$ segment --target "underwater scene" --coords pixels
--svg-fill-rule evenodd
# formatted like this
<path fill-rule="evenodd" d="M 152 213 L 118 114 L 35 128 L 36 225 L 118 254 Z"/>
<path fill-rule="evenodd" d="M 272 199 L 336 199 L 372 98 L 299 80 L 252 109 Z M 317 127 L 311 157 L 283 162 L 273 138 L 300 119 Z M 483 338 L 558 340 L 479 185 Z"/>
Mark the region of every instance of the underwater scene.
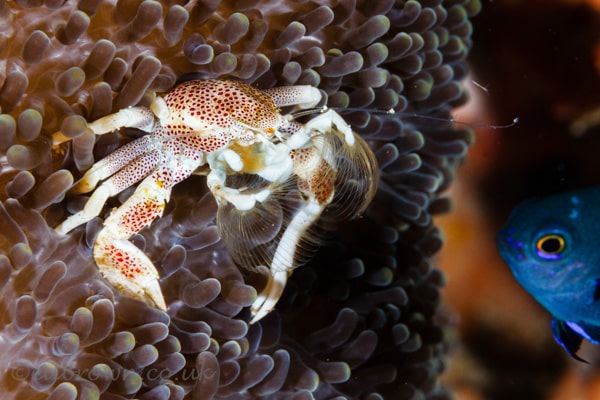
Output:
<path fill-rule="evenodd" d="M 505 125 L 518 117 L 518 123 L 505 129 L 475 127 L 476 139 L 450 191 L 455 203 L 454 212 L 436 219 L 444 233 L 445 239 L 438 266 L 446 273 L 447 285 L 442 291 L 445 306 L 454 312 L 456 332 L 450 341 L 451 355 L 443 381 L 454 387 L 457 399 L 600 399 L 598 329 L 597 269 L 595 260 L 597 216 L 597 189 L 600 164 L 596 152 L 600 145 L 597 95 L 600 84 L 598 28 L 600 5 L 597 1 L 503 1 L 482 3 L 481 12 L 473 20 L 473 47 L 468 59 L 471 72 L 471 100 L 468 106 L 454 114 L 456 119 Z"/>
<path fill-rule="evenodd" d="M 600 399 L 597 370 L 600 360 L 599 274 L 595 275 L 596 190 L 578 191 L 598 184 L 595 149 L 600 149 L 600 86 L 599 2 L 578 0 L 0 0 L 0 399 L 231 399 L 432 400 L 455 399 Z"/>

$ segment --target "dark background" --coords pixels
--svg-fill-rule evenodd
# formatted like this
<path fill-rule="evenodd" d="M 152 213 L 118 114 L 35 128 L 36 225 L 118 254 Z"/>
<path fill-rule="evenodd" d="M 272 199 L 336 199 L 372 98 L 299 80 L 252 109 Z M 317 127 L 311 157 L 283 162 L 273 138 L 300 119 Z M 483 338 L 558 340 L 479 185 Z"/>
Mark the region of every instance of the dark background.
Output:
<path fill-rule="evenodd" d="M 446 244 L 439 262 L 449 278 L 445 293 L 451 322 L 457 329 L 451 348 L 451 358 L 445 380 L 456 389 L 458 399 L 600 399 L 600 347 L 586 343 L 579 354 L 591 362 L 587 365 L 569 359 L 551 337 L 550 316 L 519 287 L 496 253 L 494 237 L 515 205 L 525 198 L 550 194 L 600 183 L 600 121 L 590 120 L 582 136 L 576 138 L 571 132 L 572 124 L 600 107 L 600 2 L 544 0 L 504 0 L 500 1 L 482 1 L 483 10 L 474 20 L 474 45 L 470 57 L 472 102 L 454 115 L 457 120 L 491 124 L 505 124 L 518 117 L 519 123 L 507 129 L 476 128 L 477 142 L 460 172 L 452 193 L 456 203 L 454 214 L 437 219 L 445 232 Z"/>

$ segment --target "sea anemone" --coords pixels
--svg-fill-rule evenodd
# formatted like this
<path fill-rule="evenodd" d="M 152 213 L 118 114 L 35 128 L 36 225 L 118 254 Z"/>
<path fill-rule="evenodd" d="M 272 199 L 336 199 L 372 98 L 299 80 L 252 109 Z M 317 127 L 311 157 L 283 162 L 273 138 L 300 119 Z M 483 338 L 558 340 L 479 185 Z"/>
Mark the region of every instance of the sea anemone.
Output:
<path fill-rule="evenodd" d="M 448 209 L 448 200 L 439 196 L 448 186 L 472 139 L 471 132 L 409 114 L 448 118 L 452 109 L 467 99 L 460 81 L 468 73 L 464 61 L 470 47 L 471 17 L 479 11 L 479 0 L 366 1 L 360 0 L 315 1 L 199 0 L 186 2 L 73 0 L 18 0 L 0 3 L 0 108 L 0 149 L 3 153 L 0 252 L 2 382 L 3 398 L 104 399 L 256 399 L 442 399 L 449 395 L 437 382 L 444 365 L 444 331 L 434 320 L 444 279 L 431 260 L 443 242 L 430 216 Z M 365 216 L 354 221 L 340 221 L 310 262 L 296 269 L 276 310 L 261 322 L 249 326 L 249 310 L 261 279 L 241 272 L 229 256 L 215 228 L 216 205 L 202 176 L 193 176 L 176 187 L 163 217 L 131 240 L 148 254 L 160 272 L 162 289 L 169 308 L 167 314 L 121 295 L 102 279 L 91 257 L 91 245 L 102 223 L 99 217 L 65 237 L 52 229 L 87 199 L 66 192 L 89 166 L 140 132 L 111 133 L 95 139 L 85 123 L 130 105 L 147 104 L 182 80 L 212 77 L 238 79 L 262 88 L 294 84 L 319 86 L 329 107 L 334 107 L 373 148 L 381 169 L 380 189 Z M 52 147 L 52 134 L 59 130 L 72 141 Z M 132 191 L 125 191 L 111 205 L 117 205 Z"/>

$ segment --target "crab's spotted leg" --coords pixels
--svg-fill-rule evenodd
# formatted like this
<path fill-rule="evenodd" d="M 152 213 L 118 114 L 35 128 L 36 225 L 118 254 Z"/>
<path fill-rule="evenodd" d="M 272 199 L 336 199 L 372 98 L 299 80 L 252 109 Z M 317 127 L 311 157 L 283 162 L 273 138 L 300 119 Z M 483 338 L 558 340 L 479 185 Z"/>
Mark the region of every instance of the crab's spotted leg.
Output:
<path fill-rule="evenodd" d="M 133 163 L 128 164 L 100 185 L 92 194 L 82 210 L 72 215 L 61 224 L 54 229 L 58 232 L 65 234 L 78 226 L 87 222 L 99 214 L 107 200 L 140 180 L 149 174 L 156 166 L 160 160 L 161 154 L 157 149 L 144 154 L 139 157 Z M 106 167 L 107 171 L 115 168 L 110 163 Z M 102 168 L 98 168 L 97 170 L 107 172 Z M 90 171 L 95 170 L 93 166 Z M 98 163 L 103 163 L 103 159 Z"/>
<path fill-rule="evenodd" d="M 139 180 L 145 176 L 140 176 L 140 166 L 148 164 L 156 156 L 151 156 L 149 161 L 147 153 L 155 153 L 160 149 L 160 144 L 152 135 L 147 135 L 126 144 L 93 165 L 73 187 L 72 192 L 77 193 L 85 193 L 89 192 L 95 188 L 99 181 L 106 179 L 120 170 L 133 161 L 137 165 L 136 170 L 133 175 Z M 155 162 L 152 167 L 157 164 Z M 137 182 L 133 180 L 131 183 Z"/>

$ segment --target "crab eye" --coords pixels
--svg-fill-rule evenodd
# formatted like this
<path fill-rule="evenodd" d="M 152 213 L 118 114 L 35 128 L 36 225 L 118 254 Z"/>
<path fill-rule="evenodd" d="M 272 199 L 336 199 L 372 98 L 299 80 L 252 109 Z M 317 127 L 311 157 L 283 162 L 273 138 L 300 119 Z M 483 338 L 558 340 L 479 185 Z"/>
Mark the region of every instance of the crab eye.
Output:
<path fill-rule="evenodd" d="M 565 238 L 561 235 L 553 233 L 554 234 L 547 234 L 539 238 L 536 243 L 536 251 L 539 256 L 546 259 L 556 259 L 560 258 L 566 247 L 566 243 Z"/>

